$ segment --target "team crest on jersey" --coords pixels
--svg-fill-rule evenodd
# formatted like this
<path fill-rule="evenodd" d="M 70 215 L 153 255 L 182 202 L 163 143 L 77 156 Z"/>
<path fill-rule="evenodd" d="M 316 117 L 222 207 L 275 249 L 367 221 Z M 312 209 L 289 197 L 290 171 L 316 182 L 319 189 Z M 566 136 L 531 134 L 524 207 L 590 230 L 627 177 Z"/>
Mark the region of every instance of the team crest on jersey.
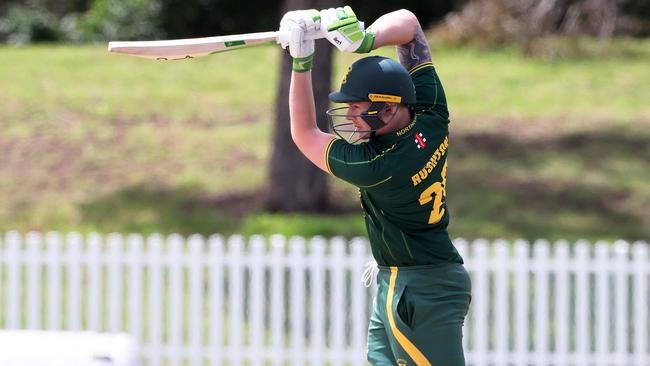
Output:
<path fill-rule="evenodd" d="M 407 361 L 402 359 L 397 359 L 397 365 L 400 366 L 407 366 Z"/>
<path fill-rule="evenodd" d="M 414 136 L 415 137 L 414 141 L 419 149 L 426 147 L 426 139 L 423 134 L 418 132 L 419 133 L 415 133 Z"/>

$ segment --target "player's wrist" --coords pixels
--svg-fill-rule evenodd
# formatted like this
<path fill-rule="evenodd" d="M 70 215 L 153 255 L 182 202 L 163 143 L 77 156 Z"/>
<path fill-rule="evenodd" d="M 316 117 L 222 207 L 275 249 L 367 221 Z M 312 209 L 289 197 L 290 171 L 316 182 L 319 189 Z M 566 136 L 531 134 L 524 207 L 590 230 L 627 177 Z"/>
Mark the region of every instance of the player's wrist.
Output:
<path fill-rule="evenodd" d="M 374 48 L 375 36 L 374 31 L 370 30 L 372 29 L 368 29 L 366 30 L 365 30 L 363 39 L 358 49 L 353 52 L 358 53 L 367 53 L 371 52 Z"/>
<path fill-rule="evenodd" d="M 314 54 L 313 53 L 309 55 L 302 57 L 293 57 L 292 68 L 292 70 L 299 73 L 303 73 L 311 70 L 313 66 L 313 58 Z"/>

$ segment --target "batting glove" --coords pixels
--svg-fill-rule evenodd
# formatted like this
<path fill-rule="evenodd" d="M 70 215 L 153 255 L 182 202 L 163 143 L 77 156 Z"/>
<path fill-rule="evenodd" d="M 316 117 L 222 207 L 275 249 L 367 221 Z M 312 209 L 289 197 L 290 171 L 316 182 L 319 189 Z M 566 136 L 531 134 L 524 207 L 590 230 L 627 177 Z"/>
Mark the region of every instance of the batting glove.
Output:
<path fill-rule="evenodd" d="M 374 34 L 370 31 L 365 31 L 363 22 L 359 22 L 354 12 L 348 5 L 342 8 L 331 8 L 320 11 L 320 27 L 321 31 L 328 40 L 341 51 L 348 52 L 366 53 L 371 51 L 374 43 Z"/>
<path fill-rule="evenodd" d="M 283 17 L 280 23 L 280 43 L 283 49 L 288 49 L 293 59 L 293 70 L 297 72 L 305 72 L 310 70 L 313 66 L 314 44 L 314 40 L 305 40 L 308 35 L 312 36 L 318 33 L 320 28 L 319 18 L 320 20 L 319 12 L 314 9 L 307 10 L 291 11 L 286 13 Z"/>

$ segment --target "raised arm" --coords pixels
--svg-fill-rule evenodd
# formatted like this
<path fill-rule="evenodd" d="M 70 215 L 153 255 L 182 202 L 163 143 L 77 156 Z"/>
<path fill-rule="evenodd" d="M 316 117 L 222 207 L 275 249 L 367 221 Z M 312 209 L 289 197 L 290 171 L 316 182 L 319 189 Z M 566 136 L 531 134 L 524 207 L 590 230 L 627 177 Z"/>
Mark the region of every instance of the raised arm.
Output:
<path fill-rule="evenodd" d="M 375 34 L 374 49 L 384 46 L 392 45 L 396 46 L 400 61 L 405 67 L 408 70 L 423 63 L 432 61 L 428 45 L 422 29 L 416 16 L 411 12 L 405 9 L 401 9 L 384 15 L 377 19 L 369 28 Z"/>
<path fill-rule="evenodd" d="M 289 93 L 289 104 L 291 131 L 291 135 L 294 142 L 303 155 L 322 170 L 327 171 L 327 164 L 325 160 L 325 152 L 329 143 L 333 140 L 334 136 L 320 130 L 316 123 L 316 115 L 312 84 L 311 71 L 314 52 L 314 40 L 305 40 L 305 36 L 316 29 L 320 18 L 318 10 L 301 10 L 286 13 L 280 23 L 280 30 L 291 35 L 286 44 L 282 44 L 283 48 L 288 48 L 293 59 L 293 68 Z"/>

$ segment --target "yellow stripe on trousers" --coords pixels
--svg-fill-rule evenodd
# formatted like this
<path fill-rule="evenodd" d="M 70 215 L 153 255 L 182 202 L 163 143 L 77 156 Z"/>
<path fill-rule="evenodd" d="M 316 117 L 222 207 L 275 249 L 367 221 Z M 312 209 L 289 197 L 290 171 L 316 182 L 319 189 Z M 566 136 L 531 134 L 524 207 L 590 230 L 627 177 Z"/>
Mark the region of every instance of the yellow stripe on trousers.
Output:
<path fill-rule="evenodd" d="M 394 336 L 402 347 L 415 362 L 417 366 L 431 366 L 431 364 L 420 351 L 397 327 L 394 320 L 392 304 L 393 300 L 395 284 L 398 271 L 398 267 L 390 267 L 391 273 L 387 298 L 386 311 L 391 329 Z"/>

